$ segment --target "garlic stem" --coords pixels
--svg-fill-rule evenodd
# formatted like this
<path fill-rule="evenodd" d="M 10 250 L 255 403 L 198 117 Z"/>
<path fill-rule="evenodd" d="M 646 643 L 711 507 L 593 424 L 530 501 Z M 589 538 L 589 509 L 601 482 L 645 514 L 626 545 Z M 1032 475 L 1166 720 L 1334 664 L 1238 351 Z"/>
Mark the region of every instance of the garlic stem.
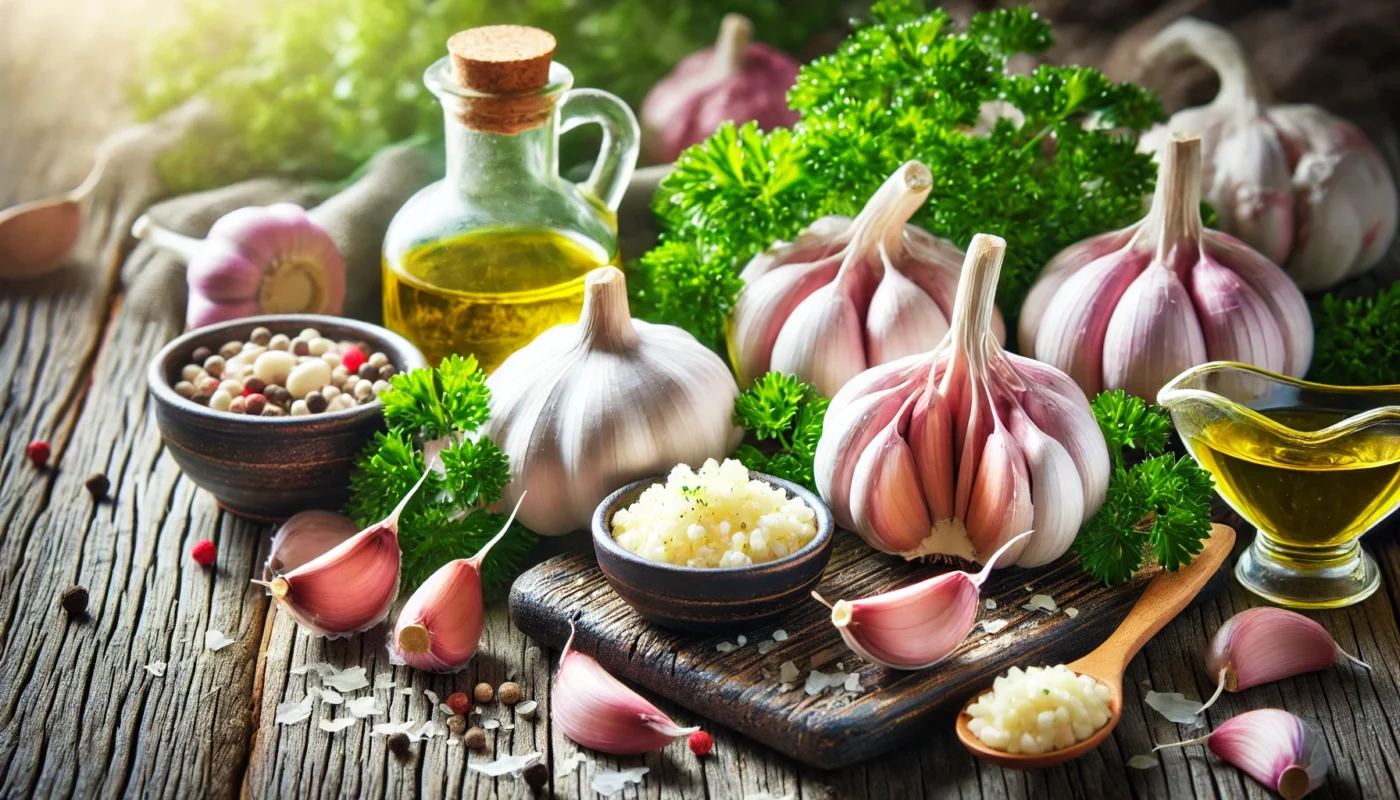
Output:
<path fill-rule="evenodd" d="M 715 46 L 712 64 L 723 68 L 724 74 L 735 72 L 742 67 L 749 44 L 752 40 L 754 29 L 753 23 L 744 15 L 730 12 L 723 17 Z"/>
<path fill-rule="evenodd" d="M 188 261 L 199 252 L 203 241 L 165 228 L 153 222 L 147 214 L 143 214 L 133 224 L 131 232 L 135 238 L 147 241 L 159 249 L 175 254 Z"/>
<path fill-rule="evenodd" d="M 580 319 L 580 341 L 584 349 L 615 351 L 625 350 L 636 346 L 640 339 L 631 320 L 624 275 L 621 270 L 611 266 L 605 266 L 592 271 L 585 277 L 585 293 Z"/>
<path fill-rule="evenodd" d="M 1156 260 L 1165 266 L 1173 263 L 1172 254 L 1187 244 L 1191 245 L 1190 260 L 1194 260 L 1203 231 L 1203 224 L 1200 214 L 1201 184 L 1201 143 L 1198 134 L 1172 132 L 1167 146 L 1161 154 L 1157 181 L 1158 185 L 1149 214 L 1152 223 L 1144 226 L 1143 230 L 1155 232 L 1157 243 Z"/>
<path fill-rule="evenodd" d="M 1144 59 L 1150 63 L 1166 53 L 1189 54 L 1203 61 L 1217 73 L 1220 81 L 1220 89 L 1212 105 L 1236 110 L 1243 115 L 1253 116 L 1262 108 L 1272 104 L 1268 87 L 1255 73 L 1253 67 L 1239 42 L 1223 28 L 1197 19 L 1187 17 L 1177 20 L 1163 29 L 1144 51 Z"/>
<path fill-rule="evenodd" d="M 986 336 L 990 335 L 992 318 L 994 313 L 995 290 L 1005 250 L 1005 239 L 988 234 L 976 234 L 969 245 L 950 325 L 951 334 L 962 352 L 966 352 L 973 363 L 980 366 L 986 363 Z"/>
<path fill-rule="evenodd" d="M 867 250 L 876 249 L 883 243 L 887 252 L 902 252 L 898 242 L 904 234 L 903 223 L 911 218 L 927 197 L 932 185 L 932 175 L 928 167 L 917 161 L 908 161 L 901 165 L 875 192 L 851 225 L 852 240 L 841 271 L 846 272 L 847 264 L 863 262 L 862 256 Z M 875 242 L 869 241 L 871 236 L 879 237 Z"/>

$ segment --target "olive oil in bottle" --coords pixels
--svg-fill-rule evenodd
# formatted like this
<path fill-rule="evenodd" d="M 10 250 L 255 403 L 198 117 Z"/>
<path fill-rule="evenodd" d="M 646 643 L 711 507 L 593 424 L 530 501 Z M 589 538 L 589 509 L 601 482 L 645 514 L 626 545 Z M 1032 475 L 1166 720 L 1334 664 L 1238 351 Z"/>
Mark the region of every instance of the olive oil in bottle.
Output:
<path fill-rule="evenodd" d="M 1197 435 L 1184 437 L 1198 461 L 1215 476 L 1218 491 L 1242 514 L 1284 545 L 1296 548 L 1329 548 L 1355 539 L 1390 513 L 1400 498 L 1400 437 L 1389 435 L 1344 434 L 1331 440 L 1295 447 L 1263 426 L 1225 415 L 1207 424 Z M 1261 414 L 1295 431 L 1319 431 L 1346 418 L 1348 414 L 1305 408 L 1264 410 Z"/>
<path fill-rule="evenodd" d="M 551 326 L 577 321 L 581 307 L 585 274 L 598 267 L 617 263 L 617 255 L 604 252 L 596 243 L 554 231 L 484 229 L 429 243 L 407 252 L 395 263 L 384 261 L 384 315 L 387 326 L 414 341 L 434 365 L 449 354 L 474 354 L 487 373 L 495 369 L 505 358 Z"/>

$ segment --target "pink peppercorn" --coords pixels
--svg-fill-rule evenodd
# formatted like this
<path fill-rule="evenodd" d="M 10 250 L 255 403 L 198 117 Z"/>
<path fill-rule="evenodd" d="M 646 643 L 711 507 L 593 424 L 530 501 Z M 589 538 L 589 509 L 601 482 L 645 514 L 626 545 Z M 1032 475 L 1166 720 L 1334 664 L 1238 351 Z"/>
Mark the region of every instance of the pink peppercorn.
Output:
<path fill-rule="evenodd" d="M 263 411 L 268 405 L 268 400 L 264 395 L 257 393 L 253 393 L 245 396 L 245 409 L 247 414 L 255 416 L 261 415 Z"/>
<path fill-rule="evenodd" d="M 202 566 L 208 566 L 214 563 L 216 555 L 216 550 L 214 544 L 209 539 L 204 539 L 195 543 L 191 551 L 191 556 L 196 562 Z"/>
<path fill-rule="evenodd" d="M 27 456 L 34 465 L 41 468 L 46 465 L 51 455 L 51 447 L 46 441 L 40 440 L 36 440 L 27 445 Z"/>
<path fill-rule="evenodd" d="M 713 745 L 713 740 L 710 734 L 704 731 L 697 731 L 689 735 L 687 742 L 690 750 L 697 756 L 705 756 L 711 752 Z"/>
<path fill-rule="evenodd" d="M 355 374 L 363 364 L 367 362 L 367 357 L 360 349 L 352 347 L 346 350 L 341 356 L 341 365 L 344 366 L 348 373 Z"/>

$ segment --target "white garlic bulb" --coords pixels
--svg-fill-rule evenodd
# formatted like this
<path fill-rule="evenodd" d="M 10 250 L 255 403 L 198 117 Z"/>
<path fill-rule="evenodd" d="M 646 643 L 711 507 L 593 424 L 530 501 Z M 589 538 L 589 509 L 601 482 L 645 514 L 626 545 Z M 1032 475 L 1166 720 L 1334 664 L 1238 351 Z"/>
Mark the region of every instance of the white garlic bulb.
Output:
<path fill-rule="evenodd" d="M 1096 236 L 1067 248 L 1052 259 L 1030 290 L 1020 318 L 1019 341 L 1022 351 L 1066 372 L 1089 396 L 1117 388 L 1152 401 L 1162 386 L 1185 369 L 1213 360 L 1236 361 L 1301 378 L 1310 364 L 1314 332 L 1306 303 L 1297 286 L 1271 261 L 1231 235 L 1204 228 L 1200 217 L 1201 141 L 1193 135 L 1175 133 L 1162 153 L 1155 196 L 1146 218 L 1128 228 Z"/>
<path fill-rule="evenodd" d="M 869 369 L 846 384 L 829 405 L 813 467 L 819 491 L 838 521 L 881 551 L 910 558 L 939 554 L 983 562 L 1024 531 L 1035 531 L 1009 547 L 1001 563 L 1032 567 L 1053 561 L 1068 549 L 1084 520 L 1096 512 L 1106 495 L 1110 465 L 1105 441 L 1083 392 L 1064 374 L 1051 366 L 1005 352 L 991 334 L 993 300 L 1005 247 L 1001 238 L 980 234 L 973 238 L 963 267 L 949 333 L 933 350 Z"/>
<path fill-rule="evenodd" d="M 722 459 L 736 448 L 743 434 L 731 420 L 738 388 L 724 361 L 680 328 L 630 319 L 624 274 L 610 265 L 593 271 L 586 278 L 582 314 L 578 323 L 553 327 L 510 356 L 486 381 L 491 391 L 491 416 L 483 431 L 509 455 L 512 480 L 504 489 L 502 503 L 513 506 L 527 489 L 533 501 L 520 509 L 521 522 L 539 534 L 558 535 L 587 527 L 597 504 L 613 491 L 634 480 L 667 472 L 678 463 L 700 464 L 709 458 Z"/>
<path fill-rule="evenodd" d="M 816 221 L 790 243 L 780 243 L 751 260 L 740 275 L 745 284 L 733 312 L 728 336 L 730 356 L 741 384 L 746 386 L 770 370 L 794 374 L 829 397 L 865 368 L 929 350 L 946 334 L 963 253 L 958 247 L 906 222 L 927 198 L 933 182 L 929 169 L 915 160 L 903 164 L 873 195 L 857 217 L 827 216 Z M 1004 337 L 1004 325 L 998 312 L 993 323 L 999 339 Z"/>
<path fill-rule="evenodd" d="M 1383 158 L 1359 128 L 1314 105 L 1271 105 L 1267 88 L 1254 74 L 1240 43 L 1221 27 L 1188 16 L 1165 27 L 1144 51 L 1150 63 L 1185 53 L 1201 59 L 1220 75 L 1220 92 L 1210 104 L 1177 112 L 1168 122 L 1143 134 L 1139 149 L 1160 154 L 1171 131 L 1195 131 L 1202 138 L 1205 196 L 1218 211 L 1220 228 L 1236 236 L 1284 268 L 1304 291 L 1322 290 L 1370 269 L 1381 260 L 1396 235 L 1398 190 Z"/>

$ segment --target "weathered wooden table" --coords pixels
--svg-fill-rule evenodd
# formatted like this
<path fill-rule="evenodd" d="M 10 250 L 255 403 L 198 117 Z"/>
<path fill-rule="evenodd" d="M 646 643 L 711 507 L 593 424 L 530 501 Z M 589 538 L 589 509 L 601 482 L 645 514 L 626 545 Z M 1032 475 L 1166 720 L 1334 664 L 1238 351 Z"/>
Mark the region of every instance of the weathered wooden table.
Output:
<path fill-rule="evenodd" d="M 551 769 L 554 794 L 589 798 L 594 770 L 647 765 L 645 781 L 622 796 L 660 798 L 1159 797 L 1268 796 L 1257 784 L 1197 748 L 1163 752 L 1159 768 L 1132 771 L 1124 762 L 1155 744 L 1192 735 L 1143 706 L 1147 688 L 1205 697 L 1213 686 L 1199 659 L 1207 638 L 1227 616 L 1254 603 L 1238 586 L 1171 623 L 1130 666 L 1123 723 L 1106 744 L 1085 759 L 1043 772 L 1017 773 L 981 765 L 963 751 L 946 725 L 929 729 L 926 741 L 839 774 L 803 767 L 755 742 L 715 728 L 714 756 L 696 761 L 680 742 L 647 757 L 615 758 L 591 754 L 575 770 L 568 767 L 577 749 L 549 724 L 550 679 L 559 654 L 538 648 L 514 629 L 499 599 L 491 608 L 481 656 L 457 677 L 430 676 L 388 666 L 381 632 L 330 644 L 302 635 L 248 579 L 261 571 L 269 529 L 229 516 L 185 478 L 162 447 L 146 398 L 143 368 L 158 348 L 181 328 L 178 312 L 153 316 L 123 293 L 122 268 L 130 219 L 103 219 L 111 236 L 87 243 L 91 254 L 43 280 L 0 284 L 0 744 L 0 797 L 143 796 L 527 797 L 530 793 L 517 777 L 486 778 L 466 766 L 482 757 L 432 738 L 408 764 L 397 761 L 363 723 L 331 735 L 309 723 L 274 725 L 275 706 L 302 698 L 315 679 L 291 670 L 313 662 L 358 665 L 418 690 L 412 697 L 393 692 L 385 719 L 426 718 L 425 688 L 440 694 L 513 677 L 541 704 L 537 721 L 491 735 L 495 754 L 541 752 Z M 123 118 L 114 88 L 126 65 L 108 49 L 162 6 L 150 0 L 0 3 L 0 206 L 76 184 L 92 144 Z M 1304 717 L 1320 729 L 1336 765 L 1319 797 L 1393 797 L 1400 793 L 1400 543 L 1385 529 L 1368 537 L 1384 571 L 1385 588 L 1359 607 L 1314 616 L 1375 670 L 1333 669 L 1226 696 L 1208 714 L 1213 725 L 1250 708 L 1278 705 Z M 68 622 L 58 603 L 59 592 L 75 583 L 91 591 L 91 617 Z M 114 483 L 110 501 L 94 505 L 82 484 L 91 471 L 104 471 Z M 35 470 L 24 456 L 32 438 L 54 443 L 53 467 Z M 215 569 L 199 569 L 187 553 L 203 537 L 219 546 Z M 204 633 L 212 628 L 236 641 L 218 652 L 205 650 Z M 128 278 L 158 261 L 140 248 L 126 266 Z M 704 721 L 662 702 L 682 724 Z M 169 663 L 161 678 L 143 668 L 154 661 Z M 102 70 L 63 69 L 73 58 Z"/>

